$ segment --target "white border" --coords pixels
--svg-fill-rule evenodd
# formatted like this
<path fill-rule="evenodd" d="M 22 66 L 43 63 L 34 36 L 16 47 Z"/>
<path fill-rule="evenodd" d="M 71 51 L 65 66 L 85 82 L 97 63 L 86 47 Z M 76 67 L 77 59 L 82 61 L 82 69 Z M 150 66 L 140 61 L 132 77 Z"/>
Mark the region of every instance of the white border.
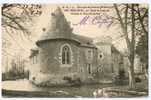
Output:
<path fill-rule="evenodd" d="M 150 0 L 1 0 L 0 3 L 25 3 L 29 4 L 34 3 L 58 3 L 56 4 L 61 3 L 149 3 Z"/>

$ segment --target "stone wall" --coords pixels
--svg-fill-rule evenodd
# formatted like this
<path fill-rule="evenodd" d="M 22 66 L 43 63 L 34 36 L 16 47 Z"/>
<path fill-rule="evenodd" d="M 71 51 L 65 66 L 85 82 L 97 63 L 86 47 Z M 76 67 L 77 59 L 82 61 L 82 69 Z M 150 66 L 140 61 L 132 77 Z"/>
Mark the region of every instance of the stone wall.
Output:
<path fill-rule="evenodd" d="M 78 45 L 74 42 L 69 41 L 65 40 L 53 40 L 55 41 L 51 40 L 53 41 L 49 41 L 42 44 L 39 49 L 40 61 L 41 72 L 46 73 L 57 74 L 55 73 L 59 74 L 63 74 L 67 72 L 73 72 L 77 71 L 77 56 L 78 50 L 77 52 L 78 47 L 75 45 Z M 66 44 L 70 45 L 72 53 L 71 58 L 71 66 L 67 67 L 68 66 L 62 66 L 61 63 L 61 46 L 63 45 Z"/>
<path fill-rule="evenodd" d="M 91 64 L 91 69 L 92 67 L 91 72 L 94 73 L 95 72 L 98 66 L 97 59 L 97 54 L 98 56 L 97 51 L 97 49 L 93 48 L 85 47 L 81 47 L 79 48 L 80 52 L 80 54 L 79 58 L 80 56 L 79 60 L 80 58 L 78 65 L 79 63 L 80 75 L 83 81 L 87 81 L 89 78 L 93 77 L 93 75 L 88 73 L 88 69 L 87 64 Z M 87 59 L 88 54 L 87 53 L 88 50 L 92 50 L 93 54 L 92 52 L 92 59 Z"/>
<path fill-rule="evenodd" d="M 98 64 L 99 68 L 98 68 L 100 73 L 100 77 L 101 79 L 105 78 L 109 78 L 107 77 L 111 78 L 113 70 L 112 65 L 112 60 L 111 49 L 111 45 L 109 44 L 103 43 L 99 43 L 96 45 L 98 49 L 98 58 L 97 56 L 98 60 Z"/>
<path fill-rule="evenodd" d="M 92 68 L 92 73 L 96 70 L 97 66 L 97 49 L 95 48 L 88 47 L 84 47 L 80 46 L 77 42 L 63 39 L 58 39 L 60 40 L 56 40 L 46 41 L 40 44 L 39 46 L 38 63 L 33 65 L 34 66 L 33 70 L 31 74 L 33 74 L 30 76 L 39 77 L 35 79 L 41 80 L 41 82 L 45 80 L 45 81 L 51 77 L 47 78 L 45 78 L 51 75 L 56 76 L 60 75 L 62 78 L 62 80 L 64 76 L 71 76 L 71 74 L 75 73 L 76 75 L 76 72 L 79 78 L 80 76 L 81 81 L 85 81 L 90 77 L 92 77 L 92 74 L 88 74 L 88 69 L 86 65 L 90 63 Z M 71 49 L 71 64 L 66 66 L 61 64 L 61 47 L 64 45 L 69 45 Z M 91 50 L 93 54 L 91 60 L 86 59 L 88 55 L 86 54 L 87 50 Z M 36 74 L 33 75 L 34 69 L 36 69 Z M 61 81 L 60 78 L 59 80 Z M 40 77 L 42 78 L 39 78 Z"/>

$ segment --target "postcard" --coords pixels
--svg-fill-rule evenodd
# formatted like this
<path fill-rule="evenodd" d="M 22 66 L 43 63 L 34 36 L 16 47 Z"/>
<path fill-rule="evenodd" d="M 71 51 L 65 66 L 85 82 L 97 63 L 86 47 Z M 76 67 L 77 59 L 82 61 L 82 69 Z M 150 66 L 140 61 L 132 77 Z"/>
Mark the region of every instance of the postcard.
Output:
<path fill-rule="evenodd" d="M 1 23 L 2 31 L 2 72 L 2 98 L 23 97 L 31 98 L 35 97 L 48 98 L 113 98 L 121 98 L 148 97 L 149 88 L 148 85 L 149 74 L 148 69 L 148 37 L 149 27 L 148 29 L 149 21 L 149 5 L 141 3 L 114 3 L 116 4 L 108 3 L 102 3 L 94 4 L 90 3 L 82 4 L 84 3 L 74 4 L 69 3 L 63 4 L 37 4 L 3 3 L 1 7 L 2 13 L 1 12 L 2 24 Z"/>

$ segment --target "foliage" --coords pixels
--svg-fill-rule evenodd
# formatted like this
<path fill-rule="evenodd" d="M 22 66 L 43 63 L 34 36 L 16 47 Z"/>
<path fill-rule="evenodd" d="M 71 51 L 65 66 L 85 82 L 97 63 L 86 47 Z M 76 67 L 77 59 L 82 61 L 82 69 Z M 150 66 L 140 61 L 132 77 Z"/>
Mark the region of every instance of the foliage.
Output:
<path fill-rule="evenodd" d="M 119 70 L 119 77 L 120 79 L 124 79 L 125 77 L 125 71 L 123 70 Z"/>
<path fill-rule="evenodd" d="M 139 40 L 136 47 L 136 52 L 140 57 L 140 59 L 142 63 L 146 63 L 147 65 L 148 61 L 148 36 L 142 35 L 139 39 Z"/>
<path fill-rule="evenodd" d="M 2 39 L 3 47 L 4 50 L 3 50 L 6 55 L 8 55 L 7 50 L 11 48 L 10 44 L 11 45 L 13 45 L 14 41 L 16 46 L 17 44 L 19 48 L 20 46 L 20 49 L 24 49 L 24 51 L 26 51 L 21 45 L 23 44 L 18 43 L 17 37 L 19 37 L 24 43 L 24 40 L 31 42 L 30 35 L 31 35 L 31 31 L 30 28 L 33 24 L 33 19 L 41 15 L 42 11 L 41 5 L 37 5 L 29 4 L 28 5 L 24 4 L 3 4 L 2 7 L 2 29 L 3 35 Z M 12 39 L 7 39 L 10 38 Z M 12 41 L 13 39 L 13 43 Z"/>
<path fill-rule="evenodd" d="M 2 34 L 3 32 L 2 39 L 2 48 L 3 54 L 2 54 L 4 61 L 13 60 L 11 59 L 16 58 L 16 53 L 17 55 L 18 51 L 22 50 L 22 53 L 26 52 L 27 54 L 28 52 L 27 48 L 23 46 L 23 43 L 31 43 L 31 38 L 30 40 L 31 32 L 30 27 L 34 25 L 33 24 L 34 18 L 35 18 L 41 15 L 42 11 L 42 6 L 37 4 L 3 4 L 2 7 Z M 5 67 L 5 65 L 2 66 Z M 16 48 L 13 47 L 15 46 Z M 13 49 L 13 53 L 12 51 Z"/>
<path fill-rule="evenodd" d="M 129 86 L 132 88 L 134 88 L 135 84 L 134 71 L 134 66 L 135 52 L 137 36 L 139 36 L 143 34 L 147 34 L 148 32 L 148 9 L 143 7 L 140 7 L 140 4 L 122 4 L 120 5 L 114 4 L 114 7 L 118 18 L 117 18 L 120 23 L 120 25 L 124 38 L 126 42 L 128 52 L 127 56 L 129 60 L 130 64 L 128 72 L 129 72 Z"/>
<path fill-rule="evenodd" d="M 41 10 L 41 5 L 34 5 L 30 4 L 32 5 L 18 4 L 3 4 L 2 7 L 2 27 L 6 30 L 8 30 L 8 28 L 13 30 L 17 30 L 22 31 L 22 32 L 27 34 L 28 32 L 29 34 L 29 31 L 27 27 L 27 24 L 30 23 L 31 25 L 30 21 L 32 21 L 32 18 L 36 16 L 38 16 L 42 13 Z"/>

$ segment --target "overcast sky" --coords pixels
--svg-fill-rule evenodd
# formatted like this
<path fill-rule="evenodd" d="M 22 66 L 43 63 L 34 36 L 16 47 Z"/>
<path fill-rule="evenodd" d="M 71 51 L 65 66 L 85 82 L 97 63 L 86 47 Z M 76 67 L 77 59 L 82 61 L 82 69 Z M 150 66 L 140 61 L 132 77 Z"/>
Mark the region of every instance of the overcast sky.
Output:
<path fill-rule="evenodd" d="M 124 43 L 120 41 L 124 39 L 117 39 L 117 36 L 118 38 L 121 34 L 121 32 L 119 26 L 115 25 L 111 25 L 111 27 L 107 27 L 107 25 L 103 25 L 99 27 L 98 25 L 93 25 L 89 23 L 86 25 L 72 25 L 75 24 L 81 21 L 82 19 L 85 15 L 71 15 L 70 12 L 66 12 L 62 9 L 63 12 L 68 22 L 69 21 L 71 24 L 72 29 L 73 27 L 73 33 L 82 35 L 94 38 L 105 38 L 103 37 L 108 36 L 112 37 L 113 40 L 115 44 L 118 42 L 118 44 L 121 43 L 122 45 L 119 45 L 119 49 L 122 48 L 123 44 Z M 43 32 L 42 33 L 42 28 L 50 29 L 49 28 L 49 27 L 51 19 L 51 12 L 55 12 L 53 11 L 59 6 L 57 5 L 43 5 L 43 14 L 37 19 L 34 21 L 36 22 L 34 27 L 32 28 L 33 32 L 33 35 L 34 39 L 32 40 L 37 40 L 41 35 Z M 111 8 L 112 5 L 102 4 L 100 5 L 96 5 L 99 6 L 105 6 L 109 7 L 109 11 L 107 12 L 102 12 L 102 16 L 105 13 L 110 16 L 116 16 L 114 9 L 115 8 Z M 70 7 L 74 6 L 76 5 L 66 5 Z M 63 7 L 61 6 L 65 6 L 64 5 L 59 5 L 61 9 Z M 92 5 L 86 5 L 89 6 L 96 6 L 91 4 Z M 89 16 L 92 17 L 90 16 L 94 17 L 94 15 Z"/>

